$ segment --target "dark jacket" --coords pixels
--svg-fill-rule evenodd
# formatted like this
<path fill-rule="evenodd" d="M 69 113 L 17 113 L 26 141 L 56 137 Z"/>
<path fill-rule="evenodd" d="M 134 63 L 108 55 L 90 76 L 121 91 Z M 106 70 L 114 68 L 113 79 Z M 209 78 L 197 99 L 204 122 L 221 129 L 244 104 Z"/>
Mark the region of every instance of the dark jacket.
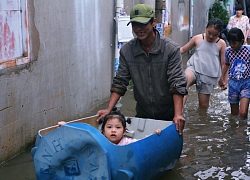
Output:
<path fill-rule="evenodd" d="M 185 95 L 187 94 L 186 87 L 187 80 L 183 71 L 182 62 L 179 46 L 167 37 L 161 37 L 158 31 L 155 29 L 156 37 L 148 56 L 142 48 L 138 39 L 136 38 L 130 41 L 121 48 L 119 62 L 120 60 L 119 68 L 117 73 L 113 80 L 113 83 L 111 88 L 111 92 L 115 92 L 123 96 L 131 79 L 133 83 L 134 97 L 137 102 L 136 109 L 137 117 L 167 120 L 172 121 L 174 116 L 174 107 L 172 94 L 178 94 Z"/>

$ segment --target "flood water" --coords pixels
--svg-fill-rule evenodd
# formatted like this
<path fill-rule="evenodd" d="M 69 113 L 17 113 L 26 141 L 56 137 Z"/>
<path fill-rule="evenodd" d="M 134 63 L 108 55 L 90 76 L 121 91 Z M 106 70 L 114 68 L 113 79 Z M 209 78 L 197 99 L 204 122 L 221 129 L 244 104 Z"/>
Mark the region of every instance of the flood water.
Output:
<path fill-rule="evenodd" d="M 199 180 L 208 179 L 235 179 L 246 180 L 250 179 L 250 128 L 250 120 L 241 120 L 238 118 L 230 115 L 230 106 L 227 100 L 227 91 L 222 92 L 218 89 L 216 89 L 216 93 L 211 96 L 211 106 L 206 112 L 198 110 L 197 95 L 193 86 L 189 93 L 189 98 L 185 108 L 185 112 L 186 124 L 184 134 L 184 140 L 183 151 L 180 159 L 174 170 L 168 175 L 173 179 L 201 179 Z M 177 178 L 174 178 L 175 174 Z"/>
<path fill-rule="evenodd" d="M 197 94 L 195 91 L 195 86 L 192 86 L 189 92 L 189 96 L 185 107 L 184 114 L 186 120 L 186 124 L 184 134 L 184 138 L 183 151 L 179 161 L 173 170 L 167 174 L 162 180 L 180 180 L 184 179 L 191 180 L 220 179 L 236 179 L 245 180 L 250 179 L 250 129 L 250 120 L 241 120 L 236 117 L 230 116 L 230 107 L 227 98 L 227 91 L 222 92 L 217 88 L 212 96 L 211 95 L 210 107 L 207 111 L 198 110 Z M 34 165 L 29 149 L 11 160 L 4 163 L 0 166 L 0 180 L 10 180 L 35 179 Z M 125 97 L 121 98 L 121 111 L 127 116 L 134 116 L 135 112 L 134 108 L 135 104 L 132 91 L 128 91 Z M 97 112 L 95 108 L 89 115 L 93 115 Z M 107 106 L 104 103 L 99 109 Z"/>

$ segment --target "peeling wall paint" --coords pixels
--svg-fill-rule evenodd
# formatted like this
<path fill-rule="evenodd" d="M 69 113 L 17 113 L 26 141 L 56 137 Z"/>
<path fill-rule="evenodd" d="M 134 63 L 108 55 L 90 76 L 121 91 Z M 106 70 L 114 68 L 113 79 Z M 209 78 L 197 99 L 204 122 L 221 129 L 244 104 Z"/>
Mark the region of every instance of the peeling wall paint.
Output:
<path fill-rule="evenodd" d="M 0 2 L 0 34 L 2 35 L 0 39 L 0 70 L 6 68 L 30 62 L 30 60 L 28 57 L 27 47 L 26 43 L 29 43 L 26 32 L 27 32 L 27 23 L 25 24 L 22 22 L 26 22 L 26 0 L 4 0 Z"/>
<path fill-rule="evenodd" d="M 9 58 L 12 58 L 16 56 L 20 56 L 21 54 L 21 47 L 20 49 L 21 43 L 20 38 L 21 26 L 18 20 L 20 20 L 20 11 L 9 10 L 1 10 L 0 17 L 0 32 L 2 35 L 2 37 L 0 39 L 0 51 L 1 49 L 0 58 L 1 60 L 5 60 Z"/>

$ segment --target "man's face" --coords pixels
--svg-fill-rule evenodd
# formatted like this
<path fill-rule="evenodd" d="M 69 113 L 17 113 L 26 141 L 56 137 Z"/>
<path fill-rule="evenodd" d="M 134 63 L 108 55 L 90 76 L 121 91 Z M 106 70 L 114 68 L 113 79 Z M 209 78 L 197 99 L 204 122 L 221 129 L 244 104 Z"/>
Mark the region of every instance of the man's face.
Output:
<path fill-rule="evenodd" d="M 154 19 L 153 23 L 149 22 L 150 23 L 145 24 L 134 22 L 132 22 L 132 27 L 133 31 L 137 37 L 138 39 L 142 40 L 146 39 L 150 36 L 153 31 L 153 27 L 155 27 L 156 23 L 156 19 Z"/>

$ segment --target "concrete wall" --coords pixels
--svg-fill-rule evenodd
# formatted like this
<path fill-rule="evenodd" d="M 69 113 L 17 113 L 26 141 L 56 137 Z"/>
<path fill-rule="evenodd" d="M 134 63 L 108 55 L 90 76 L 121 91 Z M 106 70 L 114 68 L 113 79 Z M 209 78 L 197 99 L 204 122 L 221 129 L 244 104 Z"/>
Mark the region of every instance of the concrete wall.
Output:
<path fill-rule="evenodd" d="M 12 157 L 33 144 L 37 131 L 42 128 L 53 125 L 62 120 L 68 121 L 81 117 L 99 104 L 103 103 L 109 96 L 109 91 L 113 74 L 114 48 L 114 32 L 115 0 L 106 1 L 90 0 L 86 1 L 78 0 L 70 0 L 36 1 L 28 0 L 29 26 L 30 30 L 31 50 L 31 63 L 17 67 L 5 69 L 0 71 L 0 85 L 1 89 L 0 94 L 1 99 L 0 108 L 0 163 L 3 161 Z"/>

